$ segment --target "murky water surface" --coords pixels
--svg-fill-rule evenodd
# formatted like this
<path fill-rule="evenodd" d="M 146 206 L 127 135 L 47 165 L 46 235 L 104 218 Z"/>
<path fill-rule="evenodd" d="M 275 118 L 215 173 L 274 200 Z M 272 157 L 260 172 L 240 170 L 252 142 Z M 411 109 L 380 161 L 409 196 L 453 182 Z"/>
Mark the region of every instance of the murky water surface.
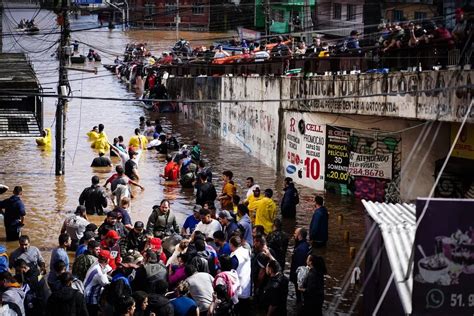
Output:
<path fill-rule="evenodd" d="M 109 140 L 121 134 L 127 141 L 137 126 L 139 117 L 143 115 L 150 117 L 142 107 L 130 102 L 81 100 L 75 99 L 69 103 L 67 117 L 66 174 L 61 177 L 54 176 L 54 151 L 42 149 L 36 146 L 34 139 L 16 139 L 0 140 L 0 159 L 2 166 L 0 173 L 0 182 L 9 186 L 22 185 L 24 189 L 23 199 L 27 208 L 26 225 L 23 232 L 31 237 L 33 244 L 41 249 L 46 258 L 51 250 L 55 245 L 64 216 L 76 208 L 81 191 L 88 186 L 93 175 L 98 175 L 103 183 L 112 173 L 110 169 L 94 170 L 89 166 L 96 153 L 90 148 L 86 135 L 92 126 L 104 123 Z M 232 170 L 242 195 L 246 176 L 253 176 L 263 188 L 272 188 L 275 192 L 274 200 L 279 200 L 282 194 L 282 176 L 239 149 L 212 135 L 207 134 L 206 129 L 178 114 L 168 114 L 151 117 L 160 119 L 165 130 L 174 132 L 181 143 L 188 143 L 193 139 L 198 139 L 202 145 L 204 159 L 212 167 L 217 190 L 221 189 L 220 174 L 225 169 Z M 51 12 L 31 10 L 10 10 L 5 11 L 3 31 L 9 35 L 4 37 L 3 52 L 27 51 L 46 93 L 56 91 L 58 62 L 53 56 L 58 29 L 55 25 L 55 17 Z M 358 248 L 364 236 L 363 213 L 361 205 L 351 198 L 326 195 L 326 203 L 330 213 L 330 241 L 327 249 L 320 253 L 326 260 L 330 276 L 327 280 L 327 301 L 331 300 L 335 289 L 340 283 L 351 262 L 349 255 L 350 246 Z M 165 198 L 172 200 L 172 208 L 181 224 L 192 211 L 194 200 L 193 192 L 176 186 L 166 186 L 158 175 L 163 172 L 164 163 L 158 159 L 155 152 L 151 151 L 143 155 L 139 167 L 141 182 L 146 188 L 142 193 L 140 189 L 135 190 L 136 197 L 132 203 L 131 219 L 146 221 L 154 204 Z M 119 27 L 112 31 L 104 28 L 73 32 L 72 37 L 97 49 L 103 58 L 102 63 L 111 63 L 116 55 L 121 55 L 128 42 L 146 42 L 154 54 L 170 49 L 175 40 L 175 31 L 137 31 L 121 32 Z M 69 77 L 74 95 L 97 97 L 132 98 L 134 94 L 99 64 L 87 63 L 84 68 L 98 67 L 98 74 L 69 71 Z M 284 222 L 285 230 L 291 235 L 295 227 L 308 226 L 313 212 L 313 200 L 315 192 L 311 189 L 299 187 L 301 200 L 296 221 Z M 22 18 L 35 17 L 41 29 L 41 35 L 29 36 L 14 31 L 14 24 Z M 182 32 L 181 36 L 191 41 L 192 45 L 210 45 L 214 39 L 225 37 L 229 34 Z M 54 127 L 55 99 L 44 98 L 45 127 Z M 94 27 L 97 23 L 94 17 L 82 17 L 78 20 L 72 20 L 74 29 Z M 345 231 L 350 231 L 350 242 L 345 242 L 343 238 Z M 18 246 L 15 242 L 6 244 L 10 251 Z M 87 54 L 88 46 L 81 43 L 80 50 Z M 337 220 L 339 214 L 345 215 L 342 225 Z M 0 231 L 0 241 L 5 242 L 3 227 Z M 100 223 L 104 218 L 94 217 L 93 222 Z M 343 311 L 350 305 L 350 301 L 345 301 Z M 294 305 L 292 293 L 289 304 Z M 8 192 L 0 198 L 8 198 Z"/>

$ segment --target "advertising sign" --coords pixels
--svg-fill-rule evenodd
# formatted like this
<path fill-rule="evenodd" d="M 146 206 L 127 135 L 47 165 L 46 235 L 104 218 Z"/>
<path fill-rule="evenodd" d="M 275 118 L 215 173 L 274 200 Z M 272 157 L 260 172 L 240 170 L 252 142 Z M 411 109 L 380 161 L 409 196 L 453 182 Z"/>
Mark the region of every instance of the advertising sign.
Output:
<path fill-rule="evenodd" d="M 238 27 L 237 30 L 238 33 L 241 40 L 245 39 L 246 40 L 256 41 L 260 40 L 261 34 L 259 31 L 248 29 L 242 27 Z"/>
<path fill-rule="evenodd" d="M 470 159 L 474 160 L 474 125 L 466 124 L 463 129 L 453 151 L 452 156 L 455 157 Z M 451 123 L 451 143 L 453 142 L 460 127 L 460 124 Z"/>
<path fill-rule="evenodd" d="M 326 129 L 327 133 L 326 144 L 326 181 L 338 183 L 347 183 L 349 175 L 349 166 L 350 156 L 349 147 L 350 129 L 346 128 L 336 127 L 327 125 Z"/>
<path fill-rule="evenodd" d="M 377 154 L 373 155 L 354 153 L 356 152 L 351 152 L 350 157 L 349 170 L 349 174 L 354 176 L 373 177 L 373 178 L 390 179 L 392 178 L 392 154 Z"/>
<path fill-rule="evenodd" d="M 326 126 L 311 121 L 306 113 L 293 113 L 286 118 L 286 141 L 285 152 L 286 156 L 285 163 L 285 175 L 292 178 L 296 182 L 318 190 L 324 190 L 326 135 Z"/>
<path fill-rule="evenodd" d="M 413 315 L 474 315 L 474 200 L 462 199 L 431 199 L 425 215 L 417 228 L 414 245 L 416 245 L 413 272 L 413 292 L 412 297 Z M 418 220 L 427 200 L 418 198 L 416 210 Z"/>

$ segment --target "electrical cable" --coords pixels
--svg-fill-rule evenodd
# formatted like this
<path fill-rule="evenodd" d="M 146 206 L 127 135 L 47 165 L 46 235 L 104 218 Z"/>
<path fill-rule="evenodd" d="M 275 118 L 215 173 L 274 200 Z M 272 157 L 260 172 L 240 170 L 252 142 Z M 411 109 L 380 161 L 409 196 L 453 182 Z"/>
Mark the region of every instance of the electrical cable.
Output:
<path fill-rule="evenodd" d="M 139 101 L 148 102 L 177 102 L 200 103 L 234 103 L 238 102 L 245 103 L 278 102 L 300 101 L 329 100 L 337 100 L 351 98 L 356 98 L 356 99 L 373 97 L 388 96 L 397 96 L 399 92 L 395 92 L 391 93 L 379 93 L 367 95 L 351 96 L 318 97 L 306 98 L 271 99 L 202 99 L 198 100 L 186 99 L 136 99 L 122 98 L 104 97 L 76 96 L 70 98 L 72 99 L 84 99 L 108 101 L 118 101 L 135 102 Z M 439 92 L 447 90 L 460 89 L 470 89 L 474 88 L 474 84 L 468 84 L 466 85 L 451 87 L 426 89 L 422 90 L 411 91 L 410 93 L 420 93 Z M 61 96 L 53 94 L 21 92 L 21 95 L 25 95 L 38 96 L 50 98 L 57 98 Z M 12 96 L 16 96 L 17 91 L 13 89 L 9 90 L 0 90 L 1 93 Z"/>

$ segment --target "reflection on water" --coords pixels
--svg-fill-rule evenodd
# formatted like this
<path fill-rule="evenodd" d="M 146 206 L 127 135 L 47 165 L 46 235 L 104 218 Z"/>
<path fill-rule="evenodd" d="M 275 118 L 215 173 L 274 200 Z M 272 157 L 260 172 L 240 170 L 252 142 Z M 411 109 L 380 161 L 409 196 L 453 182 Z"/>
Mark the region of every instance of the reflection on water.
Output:
<path fill-rule="evenodd" d="M 66 126 L 66 175 L 59 177 L 54 177 L 54 151 L 37 147 L 33 139 L 0 140 L 0 158 L 2 165 L 0 172 L 0 182 L 12 188 L 16 185 L 24 186 L 24 201 L 27 208 L 26 225 L 23 232 L 32 238 L 32 244 L 45 251 L 45 257 L 49 257 L 49 251 L 56 246 L 59 230 L 66 213 L 75 209 L 81 191 L 90 184 L 91 176 L 98 175 L 102 184 L 111 174 L 110 170 L 91 169 L 90 164 L 96 154 L 90 147 L 86 134 L 94 125 L 105 124 L 105 130 L 110 140 L 121 134 L 127 141 L 138 124 L 140 115 L 150 116 L 142 108 L 128 102 L 83 100 L 74 99 L 69 103 Z M 202 143 L 203 159 L 212 167 L 217 190 L 221 189 L 220 174 L 225 169 L 233 170 L 240 195 L 247 191 L 244 187 L 246 177 L 253 176 L 262 188 L 272 188 L 276 192 L 274 198 L 278 201 L 282 194 L 282 177 L 250 155 L 206 132 L 205 128 L 176 114 L 154 116 L 150 119 L 160 119 L 165 130 L 174 132 L 181 143 L 190 143 L 192 139 L 198 139 Z M 364 235 L 362 206 L 351 199 L 326 195 L 327 205 L 330 212 L 330 239 L 327 249 L 320 253 L 326 258 L 330 277 L 328 281 L 328 300 L 350 264 L 349 247 L 358 247 Z M 131 215 L 133 220 L 146 221 L 154 205 L 164 198 L 172 200 L 172 208 L 176 213 L 178 221 L 182 223 L 187 215 L 191 214 L 194 203 L 193 192 L 176 185 L 168 185 L 158 174 L 163 173 L 164 163 L 153 150 L 142 155 L 139 170 L 145 190 L 135 189 Z M 121 54 L 127 42 L 138 41 L 146 42 L 154 52 L 171 47 L 174 42 L 174 32 L 140 31 L 131 31 L 125 34 L 118 30 L 110 31 L 103 29 L 86 32 L 74 32 L 71 37 L 106 51 L 101 53 L 104 63 L 111 63 L 117 54 Z M 85 68 L 100 67 L 96 76 L 89 73 L 69 72 L 74 95 L 129 98 L 133 95 L 116 78 L 98 64 L 86 63 Z M 48 51 L 30 55 L 40 80 L 47 91 L 54 91 L 57 80 L 57 61 L 52 56 L 54 48 Z M 23 50 L 16 42 L 32 51 L 46 49 L 57 37 L 57 33 L 48 35 L 4 37 L 4 52 Z M 301 202 L 296 220 L 284 222 L 284 229 L 291 235 L 296 226 L 308 226 L 313 210 L 314 191 L 307 188 L 300 188 Z M 182 36 L 194 43 L 207 44 L 220 34 L 182 32 Z M 45 127 L 54 127 L 55 99 L 45 98 L 44 103 Z M 53 30 L 51 13 L 41 11 L 36 19 L 42 30 Z M 24 10 L 16 12 L 6 12 L 6 16 L 12 15 L 18 22 L 21 18 L 30 18 L 33 13 Z M 96 22 L 94 18 L 87 17 L 75 24 L 81 26 Z M 344 242 L 343 235 L 346 230 L 351 231 L 351 239 L 349 243 Z M 338 214 L 344 214 L 344 220 L 342 225 L 337 222 Z M 93 215 L 92 220 L 98 224 L 104 219 Z M 6 243 L 10 251 L 17 247 L 16 243 Z M 4 230 L 0 228 L 0 240 L 4 242 Z M 88 47 L 82 44 L 80 49 L 87 51 Z M 4 30 L 8 30 L 6 23 L 4 19 Z M 113 157 L 114 165 L 119 162 Z M 8 192 L 0 197 L 7 198 Z"/>

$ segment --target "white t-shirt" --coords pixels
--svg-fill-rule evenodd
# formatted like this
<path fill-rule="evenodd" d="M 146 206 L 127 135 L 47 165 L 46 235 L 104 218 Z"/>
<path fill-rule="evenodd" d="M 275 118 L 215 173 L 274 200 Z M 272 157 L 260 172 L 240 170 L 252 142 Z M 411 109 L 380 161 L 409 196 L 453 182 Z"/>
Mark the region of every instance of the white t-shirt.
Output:
<path fill-rule="evenodd" d="M 154 139 L 148 143 L 147 148 L 148 149 L 158 146 L 161 144 L 161 140 L 157 139 Z"/>
<path fill-rule="evenodd" d="M 252 286 L 251 279 L 251 261 L 250 254 L 248 250 L 241 246 L 231 253 L 231 257 L 236 256 L 239 263 L 236 270 L 239 277 L 241 292 L 239 298 L 245 299 L 251 297 L 251 290 Z"/>
<path fill-rule="evenodd" d="M 227 57 L 230 55 L 227 52 L 223 51 L 217 51 L 214 56 L 214 58 L 222 58 Z"/>
<path fill-rule="evenodd" d="M 66 231 L 71 238 L 71 239 L 76 240 L 80 240 L 83 236 L 84 233 L 86 229 L 86 226 L 90 224 L 86 219 L 78 215 L 75 214 L 70 216 L 65 219 L 64 224 Z"/>
<path fill-rule="evenodd" d="M 222 228 L 220 224 L 217 220 L 213 219 L 210 220 L 212 221 L 208 224 L 204 224 L 202 221 L 197 224 L 195 228 L 195 231 L 199 231 L 206 235 L 206 237 L 213 238 L 213 236 L 214 232 L 222 230 Z"/>

